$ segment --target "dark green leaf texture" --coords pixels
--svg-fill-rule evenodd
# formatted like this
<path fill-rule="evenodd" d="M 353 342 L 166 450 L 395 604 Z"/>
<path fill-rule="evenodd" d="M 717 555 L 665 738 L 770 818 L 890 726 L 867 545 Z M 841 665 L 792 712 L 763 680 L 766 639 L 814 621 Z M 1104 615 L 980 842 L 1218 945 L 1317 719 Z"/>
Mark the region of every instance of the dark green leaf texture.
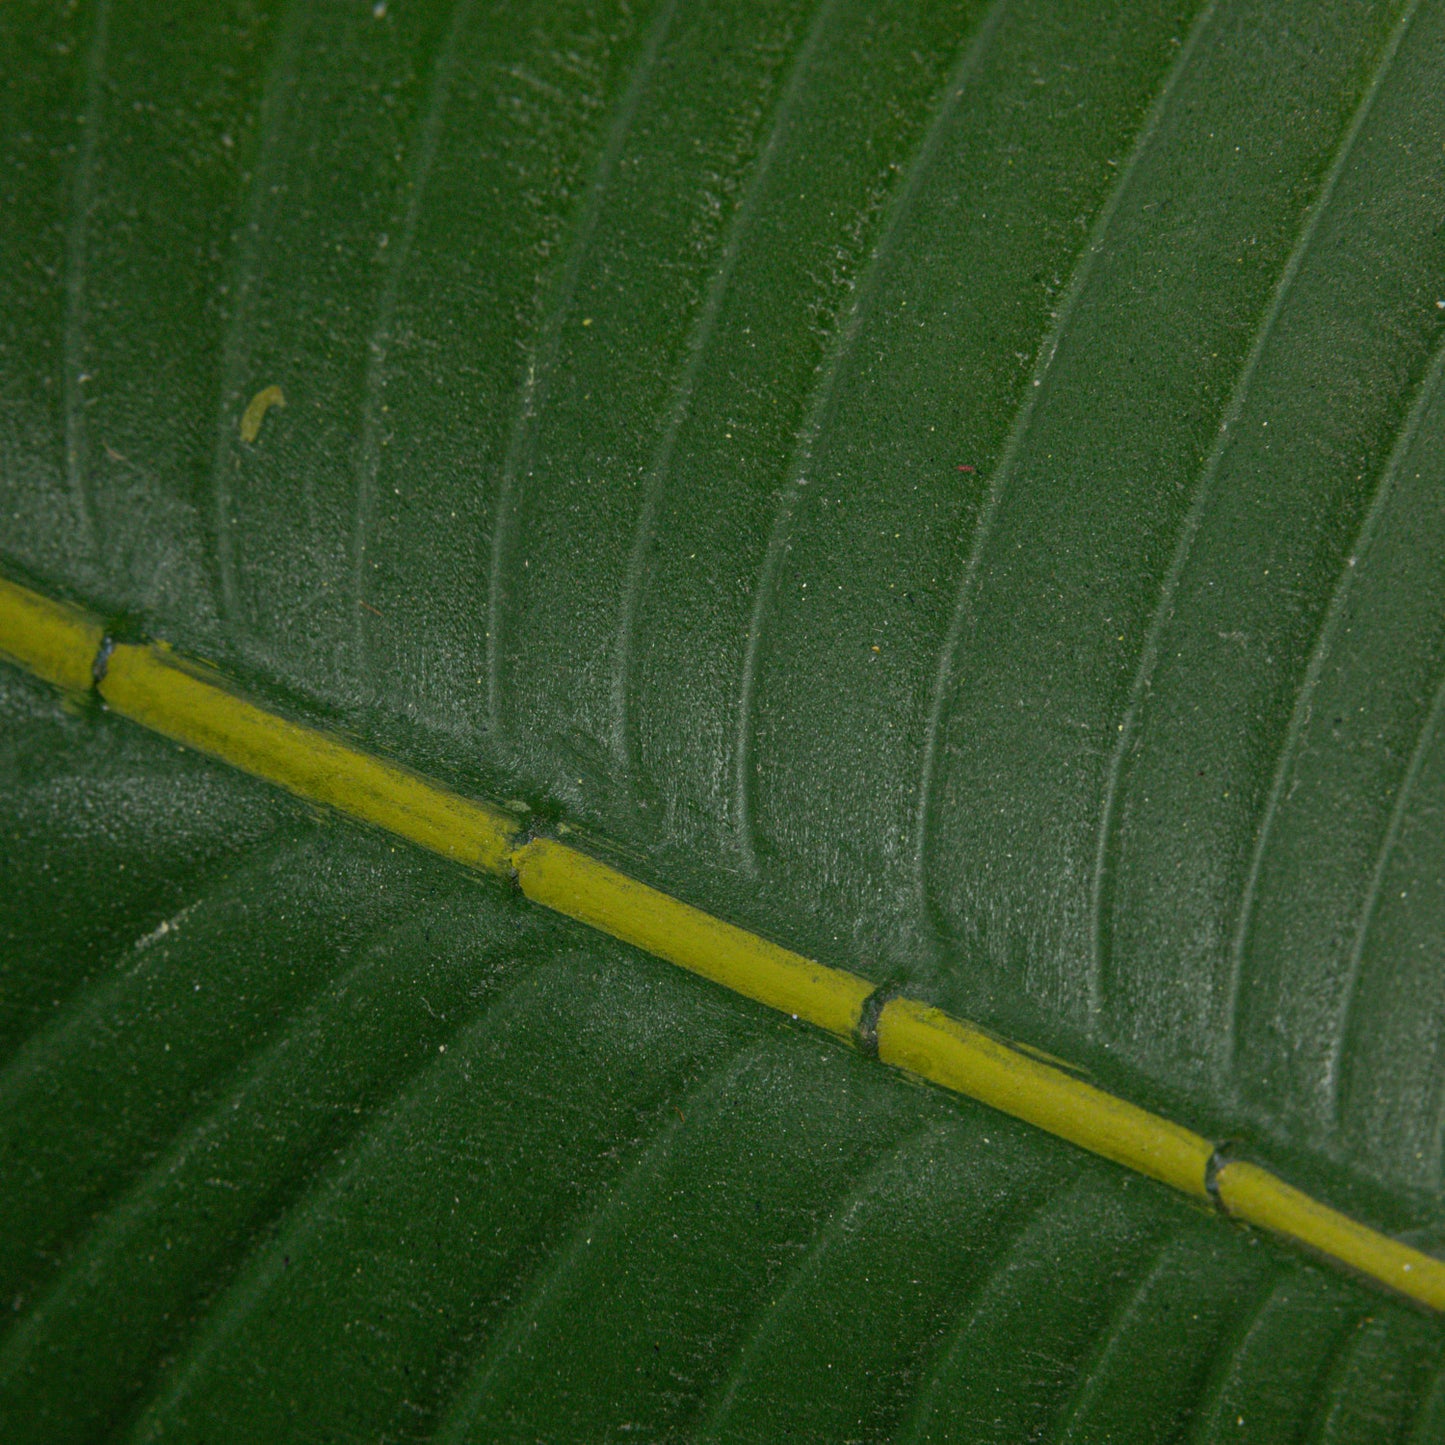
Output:
<path fill-rule="evenodd" d="M 0 9 L 0 564 L 220 665 L 276 705 L 448 780 L 606 838 L 633 871 L 720 914 L 1082 1063 L 1104 1084 L 1224 1139 L 1378 1227 L 1445 1249 L 1445 3 L 787 0 L 307 3 L 16 0 Z M 914 1086 L 866 1059 L 386 839 L 334 822 L 7 670 L 0 679 L 0 1414 L 5 1440 L 1437 1441 L 1445 1438 L 1441 1324 L 1024 1126 Z M 246 446 L 239 414 L 269 384 L 286 394 Z"/>

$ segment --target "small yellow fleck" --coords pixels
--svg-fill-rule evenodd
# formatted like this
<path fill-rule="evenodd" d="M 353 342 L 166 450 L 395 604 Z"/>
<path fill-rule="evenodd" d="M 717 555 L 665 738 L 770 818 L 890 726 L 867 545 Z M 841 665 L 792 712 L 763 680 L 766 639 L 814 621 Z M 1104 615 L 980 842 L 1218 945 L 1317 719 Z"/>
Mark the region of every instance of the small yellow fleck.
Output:
<path fill-rule="evenodd" d="M 593 319 L 589 317 L 587 318 L 583 318 L 582 323 L 583 327 L 590 327 L 593 323 Z"/>
<path fill-rule="evenodd" d="M 240 422 L 240 437 L 243 443 L 254 444 L 259 434 L 264 417 L 271 407 L 284 407 L 286 403 L 282 389 L 277 385 L 271 385 L 256 393 L 246 407 Z"/>

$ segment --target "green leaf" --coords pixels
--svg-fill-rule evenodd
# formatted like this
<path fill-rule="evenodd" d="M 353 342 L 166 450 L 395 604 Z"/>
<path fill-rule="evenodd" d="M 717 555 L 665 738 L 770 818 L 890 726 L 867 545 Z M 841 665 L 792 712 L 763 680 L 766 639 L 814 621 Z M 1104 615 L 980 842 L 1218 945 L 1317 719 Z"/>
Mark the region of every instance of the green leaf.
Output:
<path fill-rule="evenodd" d="M 1445 1251 L 1445 728 L 1445 86 L 1445 4 L 882 2 L 295 4 L 16 1 L 0 18 L 0 565 L 220 667 L 270 703 L 447 781 L 608 840 L 637 874 L 720 915 L 1074 1061 L 1107 1087 L 1237 1148 L 1376 1227 Z M 331 819 L 7 669 L 0 675 L 0 1415 L 6 1439 L 1429 1441 L 1445 1438 L 1441 1323 L 1026 1126 L 918 1086 L 810 1032 L 388 839 Z"/>

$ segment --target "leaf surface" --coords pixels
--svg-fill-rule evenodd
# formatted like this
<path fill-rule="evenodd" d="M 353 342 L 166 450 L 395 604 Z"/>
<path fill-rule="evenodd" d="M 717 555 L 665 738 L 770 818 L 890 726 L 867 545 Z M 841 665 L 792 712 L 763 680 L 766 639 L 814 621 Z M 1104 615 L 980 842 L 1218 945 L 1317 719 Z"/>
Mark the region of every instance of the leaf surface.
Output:
<path fill-rule="evenodd" d="M 1379 1228 L 1444 1249 L 1445 635 L 1445 4 L 775 3 L 290 5 L 105 0 L 64 10 L 35 0 L 1 16 L 0 245 L 0 564 L 219 666 L 270 703 L 472 792 L 562 818 L 669 893 L 1083 1065 L 1100 1083 L 1238 1148 Z M 1427 1441 L 1445 1437 L 1437 1321 L 990 1111 L 929 1093 L 820 1038 L 384 838 L 337 823 L 7 670 L 0 679 L 0 1158 L 0 1413 L 8 1438 Z"/>

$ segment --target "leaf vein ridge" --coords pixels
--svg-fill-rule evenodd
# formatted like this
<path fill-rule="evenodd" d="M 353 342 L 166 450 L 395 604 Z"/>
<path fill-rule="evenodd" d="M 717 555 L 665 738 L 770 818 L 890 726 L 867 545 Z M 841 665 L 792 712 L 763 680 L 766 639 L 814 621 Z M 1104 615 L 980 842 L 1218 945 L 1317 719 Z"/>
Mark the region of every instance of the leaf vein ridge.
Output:
<path fill-rule="evenodd" d="M 645 583 L 648 551 L 652 542 L 675 448 L 691 405 L 693 393 L 735 270 L 738 257 L 787 124 L 805 84 L 807 71 L 838 0 L 818 0 L 809 27 L 792 63 L 771 120 L 769 132 L 730 217 L 721 253 L 709 279 L 704 301 L 688 332 L 683 366 L 674 381 L 663 428 L 648 467 L 643 502 L 636 521 L 628 559 L 614 650 L 610 695 L 612 750 L 625 784 L 630 786 L 633 764 L 628 682 L 634 666 L 633 645 L 637 611 Z"/>
<path fill-rule="evenodd" d="M 1226 1065 L 1233 1062 L 1244 990 L 1245 957 L 1256 914 L 1257 893 L 1265 856 L 1314 699 L 1356 576 L 1349 559 L 1363 556 L 1371 544 L 1394 487 L 1397 474 L 1445 377 L 1445 341 L 1444 337 L 1402 423 L 1388 458 L 1377 474 L 1371 499 L 1342 567 L 1299 688 L 1259 824 L 1232 941 L 1231 966 L 1226 997 Z M 1373 870 L 1360 923 L 1366 930 L 1383 875 L 1384 855 L 1392 845 L 1392 832 L 1402 816 L 1399 811 L 1406 788 L 1402 787 Z M 1352 996 L 1365 941 L 1359 931 L 1348 964 L 1347 998 Z M 1440 704 L 1439 694 L 1422 719 L 1421 732 L 1406 776 L 1411 778 L 1420 748 Z M 1337 1031 L 1333 1054 L 1337 1061 L 1343 1027 Z M 1331 1111 L 1338 1102 L 1331 1084 Z"/>
<path fill-rule="evenodd" d="M 737 846 L 750 873 L 757 869 L 755 738 L 758 676 L 768 614 L 773 605 L 799 496 L 836 384 L 853 349 L 877 281 L 919 188 L 935 156 L 945 128 L 1002 22 L 1010 0 L 994 0 L 975 33 L 962 45 L 959 58 L 939 93 L 901 182 L 890 199 L 877 242 L 871 250 L 856 281 L 846 314 L 835 330 L 828 353 L 818 370 L 789 465 L 789 478 L 779 495 L 753 598 L 736 705 L 733 782 Z"/>
<path fill-rule="evenodd" d="M 1015 1222 L 1010 1238 L 996 1253 L 988 1271 L 976 1283 L 962 1304 L 947 1342 L 935 1355 L 932 1365 L 916 1392 L 913 1411 L 897 1437 L 899 1444 L 931 1439 L 922 1433 L 927 1425 L 931 1402 L 946 1374 L 972 1334 L 984 1304 L 1001 1284 L 1013 1274 L 1034 1244 L 1036 1236 L 1053 1224 L 1071 1222 L 1082 1187 L 1075 1183 L 1059 1186 L 1021 1214 Z"/>
<path fill-rule="evenodd" d="M 1118 1350 L 1126 1329 L 1140 1310 L 1155 1283 L 1164 1272 L 1170 1260 L 1171 1246 L 1167 1242 L 1158 1248 L 1149 1266 L 1120 1299 L 1094 1349 L 1080 1369 L 1078 1382 L 1061 1411 L 1049 1436 L 1050 1440 L 1065 1441 L 1073 1437 L 1075 1426 L 1085 1420 L 1094 1400 L 1105 1366 Z"/>
<path fill-rule="evenodd" d="M 1088 976 L 1091 1013 L 1101 1015 L 1107 1003 L 1109 956 L 1106 915 L 1111 899 L 1118 805 L 1124 768 L 1159 654 L 1175 595 L 1191 556 L 1227 447 L 1232 440 L 1258 368 L 1344 171 L 1419 1 L 1410 0 L 1384 48 L 1362 98 L 1356 105 L 1326 169 L 1322 183 L 1305 216 L 1256 328 L 1209 454 L 1195 482 L 1185 517 L 1151 614 L 1129 696 L 1110 756 L 1096 845 L 1090 906 L 1090 963 Z M 1225 1052 L 1232 1052 L 1233 1008 L 1227 1009 Z"/>
<path fill-rule="evenodd" d="M 186 1352 L 169 1377 L 135 1412 L 137 1418 L 160 1416 L 185 1397 L 209 1363 L 279 1281 L 286 1253 L 300 1253 L 302 1244 L 324 1227 L 332 1200 L 345 1189 L 404 1126 L 412 1111 L 423 1103 L 427 1085 L 448 1065 L 440 1055 L 431 1055 L 400 1076 L 387 1097 L 379 1102 L 340 1164 L 317 1179 L 286 1214 L 284 1228 L 277 1236 L 260 1242 L 235 1273 L 186 1346 Z M 461 1049 L 487 1029 L 491 1011 L 528 982 L 524 971 L 518 971 L 501 989 L 491 993 L 457 1032 Z"/>
<path fill-rule="evenodd" d="M 1246 1314 L 1239 1323 L 1227 1353 L 1222 1353 L 1192 1413 L 1195 1423 L 1190 1435 L 1191 1445 L 1209 1445 L 1220 1408 L 1226 1392 L 1234 1379 L 1239 1363 L 1251 1346 L 1255 1335 L 1266 1319 L 1275 1301 L 1281 1295 L 1281 1281 L 1266 1278 Z"/>
<path fill-rule="evenodd" d="M 510 1307 L 505 1322 L 486 1340 L 467 1380 L 461 1385 L 434 1436 L 443 1445 L 463 1440 L 493 1380 L 506 1366 L 555 1291 L 565 1285 L 577 1260 L 592 1238 L 619 1211 L 630 1205 L 634 1193 L 643 1187 L 685 1127 L 685 1117 L 725 1093 L 768 1052 L 766 1044 L 752 1044 L 725 1056 L 677 1105 L 678 1118 L 664 1113 L 662 1122 L 645 1144 L 638 1148 L 622 1173 L 607 1182 L 590 1206 L 578 1214 L 566 1238 L 552 1252 L 549 1260 L 533 1279 L 525 1294 Z"/>
<path fill-rule="evenodd" d="M 903 1137 L 871 1165 L 860 1180 L 837 1203 L 822 1228 L 816 1231 L 806 1250 L 791 1266 L 785 1283 L 755 1315 L 749 1327 L 746 1340 L 736 1349 L 724 1386 L 715 1389 L 715 1402 L 694 1433 L 698 1440 L 714 1439 L 747 1376 L 747 1363 L 771 1325 L 833 1247 L 849 1221 L 883 1185 L 905 1157 L 926 1140 L 938 1139 L 948 1132 L 947 1123 L 924 1124 Z"/>
<path fill-rule="evenodd" d="M 299 0 L 289 0 L 280 24 L 263 89 L 255 170 L 246 183 L 247 202 L 238 240 L 233 247 L 228 285 L 229 311 L 220 348 L 219 382 L 216 403 L 215 440 L 210 477 L 218 612 L 224 624 L 242 631 L 248 629 L 238 577 L 231 477 L 235 461 L 230 426 L 231 409 L 241 385 L 247 323 L 262 261 L 262 237 L 265 222 L 280 203 L 273 198 L 272 176 L 277 162 L 278 140 L 291 122 L 290 100 L 300 61 L 300 45 L 307 9 Z"/>
<path fill-rule="evenodd" d="M 537 416 L 545 403 L 548 377 L 560 350 L 563 326 L 574 302 L 582 268 L 618 164 L 677 7 L 677 0 L 663 0 L 654 14 L 640 52 L 632 66 L 590 178 L 581 211 L 568 244 L 567 254 L 527 359 L 526 370 L 516 398 L 505 457 L 497 486 L 487 587 L 485 669 L 488 728 L 495 740 L 502 737 L 504 720 L 502 635 L 506 597 L 505 578 L 518 512 L 517 488 L 535 448 Z"/>
<path fill-rule="evenodd" d="M 459 41 L 471 12 L 471 0 L 453 0 L 450 18 L 433 65 L 424 110 L 412 141 L 413 161 L 406 169 L 407 200 L 404 206 L 401 233 L 395 250 L 389 252 L 385 279 L 366 346 L 367 361 L 363 387 L 362 420 L 353 463 L 354 485 L 351 552 L 352 625 L 356 670 L 363 678 L 369 675 L 368 629 L 362 615 L 367 591 L 365 569 L 368 533 L 374 520 L 376 483 L 380 465 L 380 398 L 386 386 L 392 330 L 403 277 L 408 266 L 440 138 L 440 128 L 455 78 Z"/>
<path fill-rule="evenodd" d="M 82 386 L 84 382 L 85 299 L 91 215 L 93 205 L 100 121 L 103 112 L 112 0 L 98 0 L 92 24 L 93 31 L 84 61 L 85 85 L 82 121 L 84 127 L 70 198 L 70 219 L 65 238 L 65 312 L 62 353 L 65 473 L 83 548 L 92 553 L 97 542 L 93 512 L 85 466 Z"/>
<path fill-rule="evenodd" d="M 1074 264 L 1053 322 L 1041 344 L 1029 384 L 1017 408 L 1005 444 L 991 475 L 986 497 L 974 526 L 969 549 L 956 590 L 952 616 L 938 652 L 922 740 L 920 774 L 916 792 L 913 847 L 915 886 L 919 906 L 940 936 L 946 934 L 928 889 L 927 870 L 940 740 L 946 721 L 949 690 L 968 621 L 970 601 L 981 561 L 1020 450 L 1029 433 L 1055 357 L 1093 273 L 1095 261 L 1121 202 L 1163 119 L 1179 81 L 1188 68 L 1201 38 L 1213 21 L 1217 0 L 1207 0 L 1195 19 L 1139 129 L 1125 163 L 1119 169 Z"/>
<path fill-rule="evenodd" d="M 1434 688 L 1430 704 L 1425 712 L 1371 870 L 1370 879 L 1353 936 L 1346 969 L 1344 999 L 1339 1024 L 1329 1050 L 1327 1073 L 1331 1123 L 1338 1123 L 1342 1091 L 1342 1064 L 1349 1051 L 1347 1046 L 1357 1027 L 1358 1006 L 1363 978 L 1363 960 L 1383 892 L 1386 876 L 1404 828 L 1405 820 L 1426 759 L 1445 715 L 1445 673 Z"/>

